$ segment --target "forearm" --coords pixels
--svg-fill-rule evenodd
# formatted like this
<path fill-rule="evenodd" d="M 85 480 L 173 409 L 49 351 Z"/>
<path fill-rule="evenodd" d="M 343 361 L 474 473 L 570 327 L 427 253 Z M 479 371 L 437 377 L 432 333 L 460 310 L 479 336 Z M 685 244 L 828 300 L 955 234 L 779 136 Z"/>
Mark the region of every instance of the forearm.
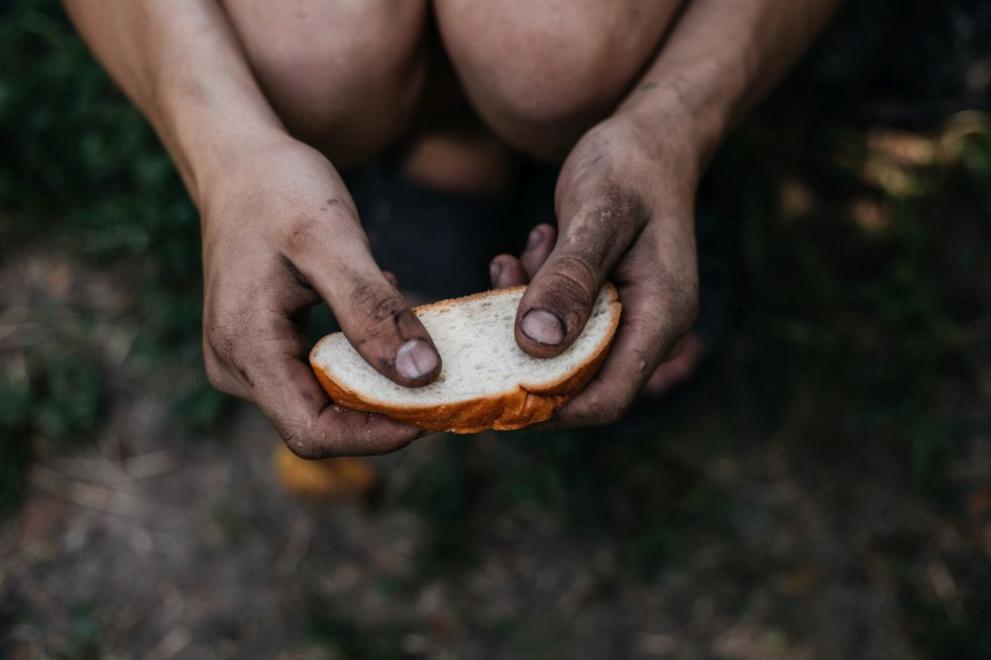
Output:
<path fill-rule="evenodd" d="M 640 126 L 659 131 L 677 129 L 689 157 L 700 173 L 725 134 L 742 115 L 778 82 L 825 24 L 840 0 L 692 0 L 688 4 L 662 49 L 617 112 L 631 118 Z"/>
<path fill-rule="evenodd" d="M 245 150 L 263 148 L 265 143 L 285 136 L 284 128 L 258 87 L 224 13 L 215 0 L 130 0 L 110 3 L 99 0 L 64 0 L 73 22 L 104 67 L 149 120 L 173 158 L 191 194 L 198 203 L 202 187 L 244 154 Z"/>

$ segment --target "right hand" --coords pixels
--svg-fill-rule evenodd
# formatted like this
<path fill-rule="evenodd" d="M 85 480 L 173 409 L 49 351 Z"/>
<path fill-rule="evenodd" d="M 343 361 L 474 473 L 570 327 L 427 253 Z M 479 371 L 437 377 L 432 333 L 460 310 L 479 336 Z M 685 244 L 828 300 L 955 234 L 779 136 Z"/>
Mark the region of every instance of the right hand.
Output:
<path fill-rule="evenodd" d="M 418 429 L 381 416 L 342 409 L 328 399 L 307 362 L 308 347 L 300 333 L 299 322 L 311 306 L 326 300 L 351 344 L 374 369 L 401 385 L 417 387 L 433 381 L 441 371 L 440 358 L 425 328 L 409 309 L 403 297 L 375 263 L 349 194 L 333 166 L 316 150 L 287 137 L 231 165 L 222 175 L 201 187 L 204 276 L 204 357 L 209 381 L 220 390 L 255 402 L 274 423 L 293 453 L 306 458 L 383 453 L 401 448 L 418 436 Z"/>

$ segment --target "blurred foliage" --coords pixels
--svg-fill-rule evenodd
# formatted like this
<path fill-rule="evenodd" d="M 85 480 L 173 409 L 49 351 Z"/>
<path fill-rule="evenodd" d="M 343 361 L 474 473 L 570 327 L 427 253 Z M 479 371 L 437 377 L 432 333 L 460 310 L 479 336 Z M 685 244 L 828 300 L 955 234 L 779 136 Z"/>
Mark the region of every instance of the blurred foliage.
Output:
<path fill-rule="evenodd" d="M 197 354 L 189 339 L 199 324 L 200 263 L 197 216 L 168 157 L 147 125 L 93 60 L 57 4 L 41 0 L 21 0 L 12 4 L 0 24 L 0 59 L 5 63 L 0 72 L 0 141 L 4 149 L 0 172 L 0 206 L 6 214 L 4 233 L 12 240 L 56 239 L 82 257 L 106 262 L 129 260 L 143 264 L 141 315 L 157 348 L 182 346 L 184 359 Z"/>
<path fill-rule="evenodd" d="M 0 514 L 5 513 L 18 503 L 25 485 L 24 481 L 34 446 L 26 439 L 34 438 L 36 443 L 45 443 L 55 449 L 63 448 L 92 432 L 101 421 L 106 392 L 102 366 L 79 346 L 64 348 L 51 354 L 33 350 L 26 364 L 5 363 L 6 368 L 0 375 Z"/>
<path fill-rule="evenodd" d="M 197 218 L 166 155 L 147 126 L 93 60 L 72 29 L 58 5 L 40 0 L 23 0 L 13 4 L 0 24 L 0 55 L 5 63 L 0 76 L 0 136 L 5 150 L 0 183 L 0 206 L 10 215 L 31 217 L 31 223 L 19 222 L 11 230 L 33 235 L 57 229 L 57 235 L 70 233 L 71 243 L 86 256 L 108 258 L 142 255 L 154 260 L 156 281 L 195 288 L 198 280 Z M 188 321 L 188 315 L 180 315 L 177 325 Z"/>
<path fill-rule="evenodd" d="M 60 655 L 61 660 L 96 660 L 101 657 L 100 648 L 100 626 L 94 613 L 95 607 L 91 604 L 80 604 L 72 608 L 68 637 L 65 641 L 65 647 Z"/>
<path fill-rule="evenodd" d="M 397 658 L 416 657 L 418 655 L 404 652 L 402 638 L 408 631 L 386 626 L 378 626 L 374 629 L 362 628 L 345 619 L 328 616 L 326 607 L 321 602 L 312 602 L 309 608 L 309 629 L 314 641 L 321 643 L 322 647 L 314 656 L 322 658 L 338 658 L 352 660 L 391 660 Z"/>
<path fill-rule="evenodd" d="M 148 126 L 97 65 L 71 27 L 59 4 L 44 0 L 20 0 L 7 5 L 0 24 L 0 157 L 0 240 L 5 247 L 33 242 L 55 244 L 84 262 L 104 264 L 133 264 L 138 280 L 127 283 L 140 291 L 139 308 L 133 311 L 144 329 L 136 351 L 153 364 L 173 360 L 199 362 L 200 276 L 198 218 L 171 163 Z M 14 503 L 31 450 L 27 439 L 40 434 L 60 441 L 85 440 L 96 430 L 104 389 L 101 368 L 70 345 L 59 349 L 31 351 L 31 359 L 19 370 L 5 369 L 0 384 L 0 487 L 0 503 Z M 199 380 L 175 392 L 178 417 L 194 427 L 211 423 L 223 408 L 224 398 Z"/>
<path fill-rule="evenodd" d="M 980 591 L 972 596 L 966 604 L 968 616 L 961 612 L 948 612 L 944 604 L 932 598 L 906 577 L 900 585 L 903 607 L 911 627 L 916 633 L 916 639 L 923 657 L 981 659 L 991 658 L 991 640 L 986 633 L 986 614 L 991 611 L 991 599 L 987 591 Z M 988 584 L 991 579 L 986 563 L 981 562 L 972 564 L 964 573 L 976 583 Z"/>
<path fill-rule="evenodd" d="M 924 127 L 947 113 L 970 107 L 991 108 L 991 5 L 983 0 L 873 0 L 869 2 L 842 2 L 836 16 L 799 71 L 789 82 L 788 95 L 798 90 L 814 100 L 819 107 L 834 115 L 849 118 Z"/>

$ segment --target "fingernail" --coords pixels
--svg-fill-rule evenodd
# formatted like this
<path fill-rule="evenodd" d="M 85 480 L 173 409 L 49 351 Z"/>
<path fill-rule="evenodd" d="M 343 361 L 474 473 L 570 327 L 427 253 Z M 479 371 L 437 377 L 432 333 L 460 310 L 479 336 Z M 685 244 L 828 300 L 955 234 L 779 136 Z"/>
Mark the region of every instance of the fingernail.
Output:
<path fill-rule="evenodd" d="M 529 311 L 524 317 L 521 324 L 522 332 L 535 342 L 547 345 L 558 345 L 563 341 L 565 334 L 564 324 L 557 316 L 550 312 L 539 308 Z"/>
<path fill-rule="evenodd" d="M 489 271 L 490 273 L 490 278 L 493 284 L 496 284 L 500 275 L 502 271 L 502 267 L 500 263 L 494 261 L 490 263 Z"/>
<path fill-rule="evenodd" d="M 540 245 L 543 241 L 543 234 L 538 228 L 534 228 L 529 235 L 527 244 L 525 250 L 530 251 L 534 249 Z"/>
<path fill-rule="evenodd" d="M 439 359 L 434 349 L 425 341 L 421 339 L 413 339 L 403 344 L 397 352 L 395 362 L 397 371 L 407 379 L 415 380 L 431 372 L 437 367 Z"/>

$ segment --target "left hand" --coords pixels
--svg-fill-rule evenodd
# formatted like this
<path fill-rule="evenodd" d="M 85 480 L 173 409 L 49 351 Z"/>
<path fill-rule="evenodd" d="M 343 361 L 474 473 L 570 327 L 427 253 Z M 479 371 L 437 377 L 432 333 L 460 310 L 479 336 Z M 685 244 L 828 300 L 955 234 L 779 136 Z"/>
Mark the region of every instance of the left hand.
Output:
<path fill-rule="evenodd" d="M 694 197 L 698 174 L 697 163 L 690 146 L 679 144 L 678 131 L 669 131 L 670 140 L 662 140 L 625 117 L 615 116 L 594 127 L 576 144 L 562 167 L 555 194 L 558 227 L 556 243 L 550 227 L 537 228 L 532 244 L 519 260 L 504 254 L 492 261 L 493 283 L 502 287 L 531 280 L 518 309 L 515 332 L 517 342 L 524 351 L 538 357 L 555 357 L 572 344 L 584 327 L 603 282 L 610 278 L 617 288 L 624 309 L 612 348 L 596 378 L 555 415 L 555 423 L 574 427 L 616 422 L 629 410 L 660 362 L 672 353 L 694 324 L 698 307 L 698 279 L 694 227 Z"/>

